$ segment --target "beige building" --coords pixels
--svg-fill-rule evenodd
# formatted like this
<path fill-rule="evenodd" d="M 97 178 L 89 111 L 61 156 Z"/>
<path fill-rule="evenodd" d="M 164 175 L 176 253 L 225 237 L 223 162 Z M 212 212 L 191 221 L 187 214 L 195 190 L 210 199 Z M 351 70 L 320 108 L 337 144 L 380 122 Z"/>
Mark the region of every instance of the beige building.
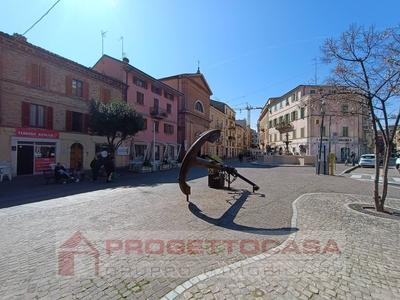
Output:
<path fill-rule="evenodd" d="M 318 154 L 322 136 L 322 148 L 335 154 L 338 161 L 344 161 L 347 155 L 353 150 L 357 155 L 370 152 L 370 139 L 367 122 L 362 114 L 352 114 L 348 105 L 340 105 L 334 100 L 337 96 L 332 88 L 324 86 L 300 85 L 282 96 L 269 99 L 258 121 L 260 131 L 259 138 L 260 148 L 267 152 L 285 154 L 301 154 L 314 155 Z"/>
<path fill-rule="evenodd" d="M 225 122 L 225 114 L 220 110 L 213 106 L 212 102 L 210 108 L 210 117 L 211 121 L 210 125 L 210 129 L 217 129 L 221 130 L 221 134 L 219 138 L 213 143 L 210 146 L 210 155 L 216 155 L 222 157 L 223 157 L 224 153 L 225 135 L 225 130 L 224 126 Z M 212 99 L 211 102 L 213 101 Z"/>

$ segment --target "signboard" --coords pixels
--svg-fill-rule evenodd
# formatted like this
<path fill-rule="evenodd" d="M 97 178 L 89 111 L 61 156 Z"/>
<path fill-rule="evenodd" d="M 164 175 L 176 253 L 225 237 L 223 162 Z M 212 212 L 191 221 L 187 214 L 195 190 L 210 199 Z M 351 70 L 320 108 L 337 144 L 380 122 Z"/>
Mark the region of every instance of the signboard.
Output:
<path fill-rule="evenodd" d="M 130 154 L 130 147 L 119 147 L 117 150 L 117 155 L 124 156 L 126 156 Z"/>
<path fill-rule="evenodd" d="M 36 129 L 28 128 L 16 128 L 16 136 L 18 137 L 35 138 L 54 139 L 59 139 L 59 132 L 55 131 L 47 130 Z"/>
<path fill-rule="evenodd" d="M 332 142 L 333 144 L 337 144 L 339 139 L 338 138 L 337 136 L 333 136 L 332 138 Z"/>
<path fill-rule="evenodd" d="M 35 173 L 44 171 L 51 170 L 51 168 L 50 164 L 55 164 L 55 158 L 36 158 L 35 161 Z"/>

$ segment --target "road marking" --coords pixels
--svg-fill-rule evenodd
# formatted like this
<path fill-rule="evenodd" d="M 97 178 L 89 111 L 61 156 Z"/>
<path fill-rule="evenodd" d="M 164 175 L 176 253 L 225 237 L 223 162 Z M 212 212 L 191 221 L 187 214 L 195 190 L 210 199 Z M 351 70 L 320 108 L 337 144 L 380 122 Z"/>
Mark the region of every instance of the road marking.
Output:
<path fill-rule="evenodd" d="M 400 182 L 400 178 L 393 177 L 393 180 L 396 182 Z"/>
<path fill-rule="evenodd" d="M 355 175 L 356 174 L 352 175 L 351 174 L 351 178 L 357 179 L 361 179 L 362 177 L 362 175 L 357 175 L 359 174 Z"/>

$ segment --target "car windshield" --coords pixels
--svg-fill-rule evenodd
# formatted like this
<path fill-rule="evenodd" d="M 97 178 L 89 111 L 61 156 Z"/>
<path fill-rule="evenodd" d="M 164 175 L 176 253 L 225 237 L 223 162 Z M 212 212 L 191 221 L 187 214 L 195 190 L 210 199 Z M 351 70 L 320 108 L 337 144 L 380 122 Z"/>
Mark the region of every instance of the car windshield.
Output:
<path fill-rule="evenodd" d="M 361 158 L 364 159 L 375 159 L 375 155 L 362 155 Z"/>

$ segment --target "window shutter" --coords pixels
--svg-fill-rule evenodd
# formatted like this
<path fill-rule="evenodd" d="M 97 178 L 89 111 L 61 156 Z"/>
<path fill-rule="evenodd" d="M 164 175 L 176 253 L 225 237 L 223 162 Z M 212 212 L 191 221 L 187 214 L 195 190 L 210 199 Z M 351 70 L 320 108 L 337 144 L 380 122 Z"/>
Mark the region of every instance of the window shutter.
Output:
<path fill-rule="evenodd" d="M 89 84 L 87 82 L 83 82 L 83 98 L 86 100 L 90 99 L 89 98 Z"/>
<path fill-rule="evenodd" d="M 175 126 L 171 125 L 171 134 L 174 134 L 174 127 Z"/>
<path fill-rule="evenodd" d="M 88 121 L 87 123 L 88 117 L 90 115 L 86 114 L 84 114 L 82 115 L 83 121 L 82 119 L 83 125 L 83 133 L 86 133 L 87 135 L 88 131 Z"/>
<path fill-rule="evenodd" d="M 46 107 L 46 111 L 45 115 L 46 119 L 46 129 L 52 130 L 53 128 L 53 107 Z"/>
<path fill-rule="evenodd" d="M 151 91 L 154 92 L 154 86 L 152 84 L 151 88 Z"/>
<path fill-rule="evenodd" d="M 71 77 L 67 75 L 66 78 L 66 94 L 71 95 L 72 93 L 72 77 Z"/>
<path fill-rule="evenodd" d="M 144 88 L 147 89 L 148 89 L 148 83 L 146 82 L 144 82 Z"/>
<path fill-rule="evenodd" d="M 35 85 L 39 85 L 39 66 L 36 64 L 32 64 L 31 68 L 32 72 L 31 79 L 31 83 Z"/>
<path fill-rule="evenodd" d="M 168 133 L 168 125 L 166 124 L 164 124 L 164 133 Z"/>
<path fill-rule="evenodd" d="M 137 84 L 137 80 L 135 76 L 132 76 L 132 82 L 135 84 Z"/>
<path fill-rule="evenodd" d="M 30 103 L 24 102 L 22 102 L 22 119 L 21 123 L 23 127 L 29 127 L 30 123 Z"/>
<path fill-rule="evenodd" d="M 72 111 L 66 110 L 66 130 L 67 132 L 71 132 L 72 130 Z"/>
<path fill-rule="evenodd" d="M 40 86 L 42 87 L 46 87 L 46 68 L 42 66 L 40 68 Z"/>

